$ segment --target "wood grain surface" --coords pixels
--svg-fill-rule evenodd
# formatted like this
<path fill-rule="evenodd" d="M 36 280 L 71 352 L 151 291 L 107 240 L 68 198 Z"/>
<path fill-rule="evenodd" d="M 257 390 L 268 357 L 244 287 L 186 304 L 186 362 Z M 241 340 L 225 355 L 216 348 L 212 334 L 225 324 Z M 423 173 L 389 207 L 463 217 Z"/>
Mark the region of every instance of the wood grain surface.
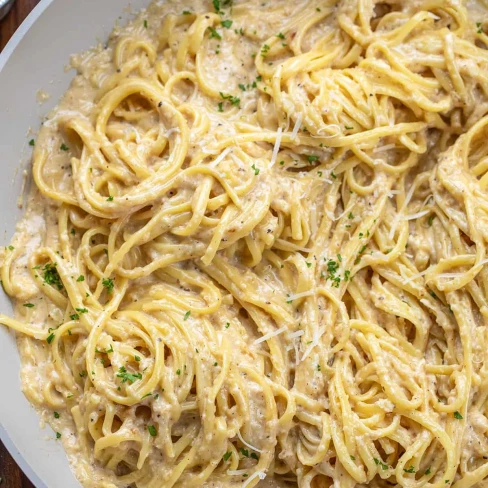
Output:
<path fill-rule="evenodd" d="M 0 440 L 0 488 L 34 488 L 34 486 L 22 472 L 3 445 Z M 0 52 L 8 41 L 25 18 L 40 0 L 17 0 L 9 13 L 4 19 L 0 21 Z"/>

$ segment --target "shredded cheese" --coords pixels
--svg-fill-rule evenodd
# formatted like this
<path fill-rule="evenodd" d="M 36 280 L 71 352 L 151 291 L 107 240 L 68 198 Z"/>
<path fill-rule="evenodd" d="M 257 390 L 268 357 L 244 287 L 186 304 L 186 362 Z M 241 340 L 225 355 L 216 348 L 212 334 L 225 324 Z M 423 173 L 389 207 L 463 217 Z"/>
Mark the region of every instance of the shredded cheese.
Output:
<path fill-rule="evenodd" d="M 403 217 L 403 220 L 414 220 L 422 217 L 430 213 L 432 211 L 430 210 L 426 210 L 413 214 L 407 215 Z"/>
<path fill-rule="evenodd" d="M 278 153 L 280 148 L 282 136 L 282 129 L 283 128 L 279 127 L 277 133 L 277 135 L 275 143 L 273 150 L 272 155 L 270 166 L 271 167 L 275 164 Z"/>
<path fill-rule="evenodd" d="M 219 163 L 224 160 L 227 155 L 233 151 L 233 147 L 228 147 L 212 162 L 207 166 L 211 167 L 215 167 L 218 166 Z"/>
<path fill-rule="evenodd" d="M 292 340 L 296 338 L 300 337 L 305 334 L 303 330 L 300 330 L 289 334 L 288 335 L 288 339 Z"/>
<path fill-rule="evenodd" d="M 239 429 L 239 431 L 237 433 L 239 440 L 247 447 L 259 453 L 262 453 L 262 450 L 259 449 L 245 441 L 242 436 Z"/>
<path fill-rule="evenodd" d="M 294 140 L 297 136 L 297 135 L 302 123 L 302 117 L 303 116 L 299 115 L 296 120 L 294 128 L 291 135 L 291 139 Z"/>
<path fill-rule="evenodd" d="M 325 332 L 325 328 L 324 326 L 319 329 L 315 331 L 314 332 L 313 340 L 309 346 L 305 351 L 303 355 L 301 360 L 303 361 L 306 359 L 313 349 L 313 348 L 317 346 L 321 337 Z"/>
<path fill-rule="evenodd" d="M 255 340 L 254 343 L 255 345 L 259 344 L 284 332 L 287 330 L 287 326 L 283 326 L 283 327 L 275 331 L 270 332 Z"/>
<path fill-rule="evenodd" d="M 258 477 L 262 480 L 266 478 L 266 474 L 262 471 L 258 471 L 254 473 L 242 484 L 242 488 L 244 488 L 248 486 L 251 481 Z"/>
<path fill-rule="evenodd" d="M 313 290 L 310 290 L 303 292 L 288 296 L 287 299 L 287 301 L 292 301 L 297 299 L 314 295 L 314 291 Z"/>

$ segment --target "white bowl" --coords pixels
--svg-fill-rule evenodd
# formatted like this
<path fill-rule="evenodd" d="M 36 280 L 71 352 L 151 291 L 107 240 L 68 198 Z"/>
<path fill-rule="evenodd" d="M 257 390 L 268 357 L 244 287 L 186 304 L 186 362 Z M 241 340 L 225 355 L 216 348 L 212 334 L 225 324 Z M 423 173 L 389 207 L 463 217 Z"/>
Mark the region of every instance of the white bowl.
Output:
<path fill-rule="evenodd" d="M 71 54 L 86 50 L 107 37 L 119 17 L 124 21 L 129 17 L 126 7 L 130 6 L 135 10 L 148 5 L 148 0 L 42 0 L 15 34 L 0 56 L 0 153 L 2 169 L 0 181 L 0 244 L 5 245 L 13 235 L 16 222 L 21 218 L 22 212 L 17 206 L 17 200 L 21 190 L 23 169 L 30 170 L 30 148 L 28 142 L 39 127 L 41 120 L 56 103 L 67 88 L 74 75 L 73 71 L 66 73 L 64 69 Z M 72 488 L 81 486 L 71 471 L 61 443 L 55 441 L 52 429 L 40 429 L 38 415 L 22 394 L 19 378 L 19 357 L 13 335 L 0 325 L 0 368 L 2 380 L 0 390 L 0 437 L 23 471 L 38 488 Z M 7 296 L 0 292 L 0 312 L 12 314 L 12 307 Z M 47 103 L 39 105 L 36 100 L 38 90 L 45 90 L 51 97 Z"/>

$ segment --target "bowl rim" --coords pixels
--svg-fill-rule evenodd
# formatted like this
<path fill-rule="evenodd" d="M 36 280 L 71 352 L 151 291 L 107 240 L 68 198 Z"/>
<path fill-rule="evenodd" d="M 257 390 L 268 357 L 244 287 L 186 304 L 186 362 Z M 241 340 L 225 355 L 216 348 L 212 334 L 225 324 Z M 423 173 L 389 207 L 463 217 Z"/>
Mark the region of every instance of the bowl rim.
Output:
<path fill-rule="evenodd" d="M 55 0 L 41 0 L 28 15 L 17 29 L 0 54 L 0 72 L 2 72 L 15 50 L 26 34 L 42 14 L 51 4 Z M 27 461 L 18 450 L 0 420 L 0 439 L 18 466 L 36 488 L 49 488 L 41 479 Z"/>

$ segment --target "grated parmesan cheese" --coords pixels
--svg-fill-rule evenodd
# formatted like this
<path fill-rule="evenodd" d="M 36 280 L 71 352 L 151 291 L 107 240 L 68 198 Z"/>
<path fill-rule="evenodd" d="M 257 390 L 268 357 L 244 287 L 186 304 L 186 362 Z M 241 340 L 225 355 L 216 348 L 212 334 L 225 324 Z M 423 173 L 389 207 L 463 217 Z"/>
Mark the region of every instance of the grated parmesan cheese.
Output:
<path fill-rule="evenodd" d="M 255 346 L 256 345 L 267 340 L 276 336 L 286 331 L 288 327 L 284 326 L 276 331 L 270 332 L 259 338 L 254 341 Z"/>
<path fill-rule="evenodd" d="M 261 450 L 246 442 L 243 438 L 240 432 L 240 430 L 238 430 L 237 434 L 240 441 L 247 447 L 259 453 L 262 453 L 262 450 Z"/>
<path fill-rule="evenodd" d="M 270 166 L 271 167 L 275 164 L 277 156 L 278 153 L 280 148 L 282 136 L 282 128 L 280 127 L 277 132 L 277 135 L 275 143 L 273 150 Z"/>

